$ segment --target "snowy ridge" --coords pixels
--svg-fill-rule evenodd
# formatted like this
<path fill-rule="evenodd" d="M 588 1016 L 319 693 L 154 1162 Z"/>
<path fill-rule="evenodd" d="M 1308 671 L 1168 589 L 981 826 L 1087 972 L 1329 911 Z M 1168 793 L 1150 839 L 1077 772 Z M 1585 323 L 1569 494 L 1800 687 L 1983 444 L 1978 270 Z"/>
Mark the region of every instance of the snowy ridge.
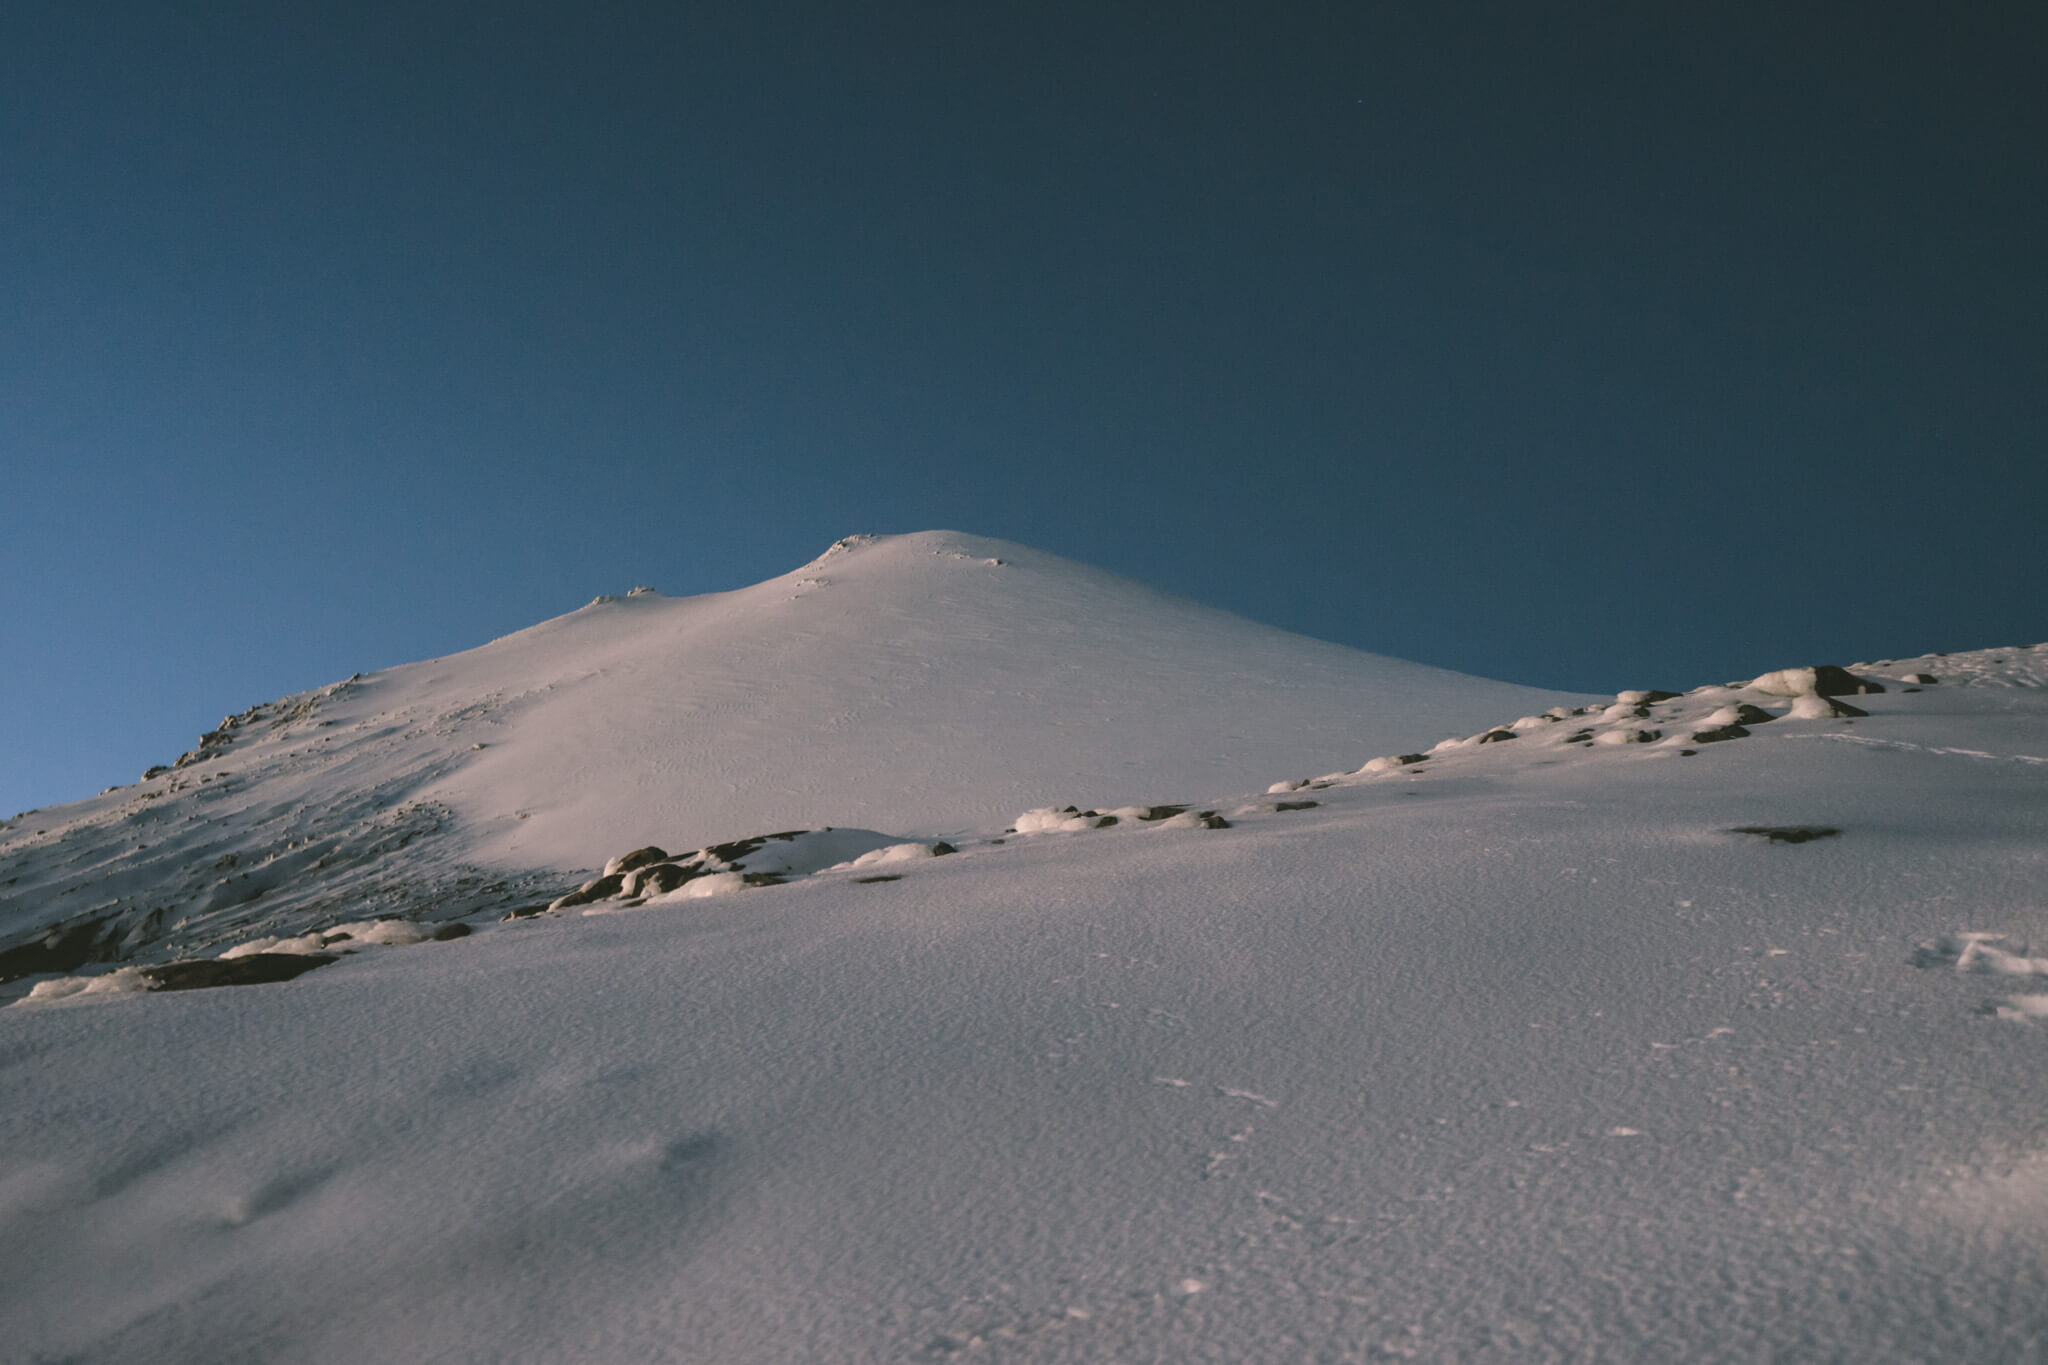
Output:
<path fill-rule="evenodd" d="M 462 654 L 372 673 L 230 716 L 176 763 L 152 767 L 142 784 L 0 823 L 0 978 L 39 968 L 207 952 L 256 935 L 290 938 L 377 914 L 423 919 L 490 918 L 548 900 L 601 849 L 659 843 L 702 846 L 792 827 L 862 826 L 929 838 L 984 826 L 1053 796 L 1121 804 L 1162 784 L 1195 796 L 1238 789 L 1267 767 L 1461 728 L 1503 707 L 1550 704 L 1562 698 L 1295 637 L 1023 546 L 939 532 L 846 539 L 794 573 L 738 591 L 676 600 L 639 587 Z"/>
<path fill-rule="evenodd" d="M 544 907 L 515 913 L 512 918 L 564 911 L 597 914 L 673 903 L 760 886 L 784 885 L 795 877 L 866 869 L 884 854 L 892 863 L 1003 845 L 1008 837 L 1128 828 L 1229 829 L 1235 821 L 1316 808 L 1323 803 L 1305 794 L 1396 777 L 1412 783 L 1435 773 L 1483 774 L 1506 761 L 1507 751 L 1485 746 L 1516 743 L 1519 763 L 1551 767 L 1610 763 L 1625 745 L 1653 759 L 1697 757 L 1701 746 L 1748 738 L 1763 724 L 1790 721 L 1773 735 L 1783 740 L 1831 740 L 1904 750 L 1923 749 L 1906 741 L 1845 732 L 1871 713 L 1852 701 L 1897 690 L 1902 698 L 1943 681 L 1924 668 L 1942 666 L 1948 687 L 2048 687 L 2048 644 L 1855 665 L 1855 673 L 1832 665 L 1774 670 L 1753 680 L 1702 686 L 1683 694 L 1647 689 L 1624 690 L 1611 703 L 1552 708 L 1469 736 L 1443 739 L 1426 751 L 1376 757 L 1354 769 L 1273 783 L 1262 795 L 1278 801 L 1242 796 L 1203 810 L 1186 803 L 1121 806 L 1103 810 L 1043 806 L 1022 812 L 1000 835 L 962 833 L 933 845 L 867 830 L 790 831 L 700 850 L 679 862 L 655 845 L 613 857 L 603 873 Z M 1841 832 L 1814 826 L 1753 826 L 1731 830 L 1781 842 L 1803 842 Z M 2048 755 L 2004 754 L 1939 747 L 1925 752 L 2048 766 Z M 1998 960 L 1999 950 L 1981 945 L 1963 953 L 1963 963 Z M 678 873 L 671 885 L 643 888 L 641 879 L 660 869 Z"/>

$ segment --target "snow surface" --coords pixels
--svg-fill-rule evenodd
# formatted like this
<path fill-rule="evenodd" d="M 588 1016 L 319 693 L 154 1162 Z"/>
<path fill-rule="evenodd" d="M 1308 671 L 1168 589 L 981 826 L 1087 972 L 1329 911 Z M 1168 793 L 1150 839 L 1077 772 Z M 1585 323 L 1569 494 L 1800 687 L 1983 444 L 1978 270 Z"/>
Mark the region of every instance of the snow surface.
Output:
<path fill-rule="evenodd" d="M 2048 646 L 1852 666 L 1887 690 L 1851 698 L 1868 716 L 1794 716 L 1794 698 L 1738 682 L 1669 698 L 1502 708 L 1415 763 L 1334 752 L 1247 777 L 1215 830 L 1154 805 L 1019 837 L 1017 812 L 1064 813 L 1027 799 L 959 832 L 957 854 L 888 856 L 931 826 L 859 832 L 882 842 L 773 886 L 734 881 L 722 895 L 484 924 L 459 941 L 372 945 L 288 983 L 157 995 L 110 984 L 0 1008 L 0 1342 L 8 1358 L 110 1361 L 1519 1361 L 1772 1359 L 2038 1361 L 2048 1341 Z M 1712 740 L 1714 713 L 1746 704 L 1772 716 Z M 628 830 L 576 855 L 589 868 L 641 842 Z M 1428 731 L 1384 745 L 1388 758 L 1428 750 Z"/>
<path fill-rule="evenodd" d="M 611 852 L 647 845 L 692 848 L 784 829 L 860 826 L 912 837 L 978 828 L 1035 805 L 1205 799 L 1243 789 L 1273 769 L 1308 769 L 1570 698 L 1367 654 L 1282 632 L 1021 545 L 946 532 L 849 539 L 794 573 L 736 592 L 673 599 L 641 587 L 462 654 L 375 672 L 232 715 L 177 767 L 94 799 L 0 823 L 0 953 L 90 917 L 123 953 L 208 952 L 256 936 L 289 937 L 364 916 L 449 917 L 550 901 Z"/>

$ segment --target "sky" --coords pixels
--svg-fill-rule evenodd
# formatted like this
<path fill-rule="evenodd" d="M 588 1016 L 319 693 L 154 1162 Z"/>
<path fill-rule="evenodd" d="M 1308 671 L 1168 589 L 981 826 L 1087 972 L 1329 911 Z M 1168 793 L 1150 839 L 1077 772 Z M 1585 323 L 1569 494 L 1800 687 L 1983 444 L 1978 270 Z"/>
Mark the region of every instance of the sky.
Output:
<path fill-rule="evenodd" d="M 2048 343 L 2047 10 L 2032 4 L 1167 3 L 139 4 L 15 0 L 0 25 L 0 814 L 82 797 L 175 757 L 224 714 L 351 674 L 464 649 L 640 583 L 677 595 L 734 588 L 797 568 L 844 534 L 947 528 L 1021 541 L 1318 638 L 1515 682 L 1591 692 L 1720 681 L 1778 667 L 2048 639 Z"/>

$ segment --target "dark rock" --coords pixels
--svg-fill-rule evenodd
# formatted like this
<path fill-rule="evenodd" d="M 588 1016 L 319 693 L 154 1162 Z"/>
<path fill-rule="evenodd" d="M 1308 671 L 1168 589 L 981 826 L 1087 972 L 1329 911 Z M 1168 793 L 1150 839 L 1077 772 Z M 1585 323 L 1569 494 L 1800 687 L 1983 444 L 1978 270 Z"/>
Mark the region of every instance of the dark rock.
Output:
<path fill-rule="evenodd" d="M 111 918 L 95 918 L 51 927 L 35 940 L 0 953 L 0 983 L 37 973 L 54 972 L 69 973 L 92 962 L 113 960 L 117 948 L 110 940 L 117 927 Z"/>
<path fill-rule="evenodd" d="M 1566 738 L 1563 742 L 1567 744 L 1574 744 L 1589 745 L 1593 743 L 1593 730 L 1580 730 Z"/>
<path fill-rule="evenodd" d="M 934 843 L 931 847 L 933 857 L 945 856 L 959 852 L 956 847 L 945 841 L 941 840 Z"/>
<path fill-rule="evenodd" d="M 1737 714 L 1736 724 L 1747 725 L 1767 723 L 1777 719 L 1775 715 L 1748 703 L 1739 703 L 1736 708 Z"/>
<path fill-rule="evenodd" d="M 566 909 L 589 904 L 612 897 L 623 888 L 624 876 L 614 874 L 592 880 L 550 903 L 546 908 L 550 910 Z"/>
<path fill-rule="evenodd" d="M 1830 665 L 1818 665 L 1813 668 L 1815 679 L 1814 690 L 1816 694 L 1825 697 L 1860 694 L 1882 694 L 1886 689 L 1877 682 L 1857 678 L 1838 666 Z"/>
<path fill-rule="evenodd" d="M 1119 817 L 1112 815 L 1101 815 L 1095 812 L 1089 812 L 1088 817 L 1092 819 L 1094 828 L 1104 828 L 1114 826 L 1120 823 Z"/>
<path fill-rule="evenodd" d="M 1857 718 L 1866 717 L 1870 714 L 1861 708 L 1841 700 L 1837 697 L 1823 697 L 1831 716 L 1838 718 Z"/>
<path fill-rule="evenodd" d="M 757 887 L 778 886 L 786 884 L 786 878 L 776 873 L 743 873 L 744 884 L 750 887 Z"/>
<path fill-rule="evenodd" d="M 549 908 L 549 904 L 536 904 L 528 906 L 519 907 L 507 912 L 504 918 L 509 921 L 514 920 L 521 920 L 538 916 L 546 912 Z"/>
<path fill-rule="evenodd" d="M 1197 816 L 1200 827 L 1213 830 L 1232 828 L 1230 822 L 1222 817 L 1216 811 L 1203 811 Z"/>
<path fill-rule="evenodd" d="M 1678 751 L 1678 756 L 1685 757 L 1696 756 L 1698 751 L 1693 749 L 1682 749 Z"/>
<path fill-rule="evenodd" d="M 1319 807 L 1320 803 L 1313 800 L 1305 801 L 1284 801 L 1276 803 L 1275 808 L 1276 812 L 1283 812 L 1310 809 Z"/>
<path fill-rule="evenodd" d="M 643 896 L 662 894 L 676 889 L 700 873 L 700 868 L 665 861 L 642 869 L 630 875 L 633 879 L 632 894 Z"/>
<path fill-rule="evenodd" d="M 1189 808 L 1185 805 L 1156 805 L 1143 808 L 1136 817 L 1142 821 L 1151 822 L 1169 818 L 1182 813 Z"/>
<path fill-rule="evenodd" d="M 733 863 L 758 850 L 770 841 L 792 841 L 807 831 L 797 830 L 757 836 L 706 847 L 699 852 L 697 860 Z"/>
<path fill-rule="evenodd" d="M 1773 843 L 1798 844 L 1839 835 L 1842 831 L 1835 827 L 1813 826 L 1746 826 L 1733 828 L 1730 832 L 1754 835 L 1764 837 Z"/>
<path fill-rule="evenodd" d="M 1937 684 L 1938 680 L 1934 675 L 1917 672 L 1905 675 L 1903 681 L 1923 687 Z"/>
<path fill-rule="evenodd" d="M 1496 728 L 1479 737 L 1478 742 L 1482 744 L 1507 741 L 1518 738 L 1517 732 L 1502 728 Z"/>
<path fill-rule="evenodd" d="M 168 765 L 155 765 L 148 768 L 143 775 L 143 780 L 148 781 L 173 771 Z"/>
<path fill-rule="evenodd" d="M 471 926 L 464 923 L 447 923 L 435 929 L 430 936 L 431 941 L 441 942 L 452 941 L 469 936 L 472 932 Z"/>
<path fill-rule="evenodd" d="M 330 954 L 297 954 L 257 953 L 236 958 L 191 960 L 141 968 L 140 973 L 154 991 L 172 991 L 283 982 L 338 960 L 338 956 Z"/>
<path fill-rule="evenodd" d="M 1656 703 L 1677 698 L 1680 694 L 1663 690 L 1651 689 L 1644 692 L 1644 700 L 1649 703 Z"/>
<path fill-rule="evenodd" d="M 1749 736 L 1751 732 L 1740 725 L 1726 725 L 1696 732 L 1691 735 L 1692 742 L 1701 744 L 1725 741 Z"/>
<path fill-rule="evenodd" d="M 658 846 L 646 846 L 628 853 L 612 861 L 606 869 L 608 874 L 624 874 L 648 866 L 669 861 L 669 855 Z"/>
<path fill-rule="evenodd" d="M 853 881 L 857 884 L 872 884 L 898 881 L 902 879 L 901 874 L 883 874 L 854 878 Z"/>

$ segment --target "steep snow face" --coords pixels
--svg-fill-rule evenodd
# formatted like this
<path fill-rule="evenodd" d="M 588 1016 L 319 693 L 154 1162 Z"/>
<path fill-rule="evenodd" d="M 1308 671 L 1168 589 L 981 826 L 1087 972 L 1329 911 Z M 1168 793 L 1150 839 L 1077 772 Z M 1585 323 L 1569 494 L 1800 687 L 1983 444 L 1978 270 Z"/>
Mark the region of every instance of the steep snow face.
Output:
<path fill-rule="evenodd" d="M 1204 799 L 1280 770 L 1427 741 L 1561 697 L 1367 654 L 1281 632 L 1023 546 L 951 533 L 849 538 L 794 573 L 735 592 L 677 599 L 639 588 L 461 654 L 377 672 L 232 716 L 191 755 L 139 785 L 0 826 L 0 953 L 67 926 L 123 951 L 199 948 L 256 934 L 293 935 L 373 912 L 439 918 L 551 898 L 565 872 L 640 843 L 689 848 L 781 829 L 858 825 L 910 836 L 974 828 L 1042 804 Z"/>

